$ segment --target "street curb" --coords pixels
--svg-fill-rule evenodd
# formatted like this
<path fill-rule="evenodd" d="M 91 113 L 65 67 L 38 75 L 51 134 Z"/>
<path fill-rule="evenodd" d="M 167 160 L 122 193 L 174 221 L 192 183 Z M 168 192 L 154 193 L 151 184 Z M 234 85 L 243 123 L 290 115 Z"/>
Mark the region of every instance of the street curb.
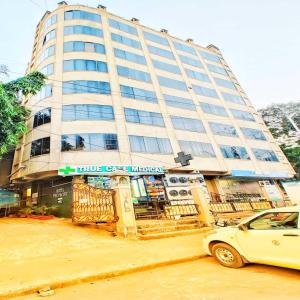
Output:
<path fill-rule="evenodd" d="M 202 255 L 197 255 L 159 262 L 134 267 L 130 267 L 126 269 L 117 270 L 109 272 L 105 272 L 91 275 L 84 276 L 77 278 L 73 279 L 69 279 L 62 282 L 56 282 L 25 288 L 4 294 L 0 294 L 0 300 L 10 299 L 10 298 L 23 296 L 35 293 L 46 286 L 50 286 L 52 290 L 53 289 L 57 289 L 66 287 L 90 281 L 107 279 L 125 275 L 139 272 L 153 269 L 161 267 L 173 265 L 197 260 L 206 256 L 206 254 L 200 254 Z"/>

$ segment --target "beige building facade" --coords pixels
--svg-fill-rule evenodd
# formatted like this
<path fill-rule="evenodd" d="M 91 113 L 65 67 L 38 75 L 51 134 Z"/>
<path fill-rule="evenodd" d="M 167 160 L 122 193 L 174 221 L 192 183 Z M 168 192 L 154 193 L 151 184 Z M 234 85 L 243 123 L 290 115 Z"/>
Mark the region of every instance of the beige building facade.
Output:
<path fill-rule="evenodd" d="M 171 173 L 202 173 L 213 199 L 225 198 L 230 192 L 255 194 L 256 190 L 262 189 L 262 196 L 267 188 L 261 189 L 264 184 L 276 186 L 281 194 L 278 184 L 281 179 L 293 178 L 294 171 L 273 138 L 217 47 L 211 45 L 204 47 L 197 45 L 190 39 L 184 40 L 171 36 L 166 29 L 159 31 L 143 26 L 135 17 L 130 21 L 109 13 L 103 5 L 95 8 L 61 2 L 53 12 L 46 12 L 37 27 L 32 56 L 28 71 L 39 70 L 48 76 L 47 84 L 40 94 L 23 100 L 32 113 L 28 122 L 29 132 L 20 141 L 15 153 L 11 180 L 39 198 L 40 192 L 34 187 L 36 182 L 55 184 L 55 180 L 74 175 L 106 175 L 114 169 L 125 166 L 133 175 Z M 181 150 L 194 156 L 189 166 L 182 167 L 174 162 L 174 158 Z"/>

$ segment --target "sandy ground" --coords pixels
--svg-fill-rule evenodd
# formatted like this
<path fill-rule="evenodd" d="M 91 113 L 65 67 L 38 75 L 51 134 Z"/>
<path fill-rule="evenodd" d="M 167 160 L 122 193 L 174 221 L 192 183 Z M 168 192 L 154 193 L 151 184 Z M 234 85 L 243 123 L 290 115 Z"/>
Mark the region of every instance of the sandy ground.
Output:
<path fill-rule="evenodd" d="M 49 297 L 49 299 L 58 300 L 88 300 L 101 299 L 120 300 L 126 299 L 137 300 L 141 299 L 146 300 L 186 300 L 232 300 L 236 299 L 243 300 L 295 300 L 300 299 L 300 272 L 293 270 L 260 265 L 249 265 L 240 269 L 231 269 L 223 267 L 216 262 L 211 258 L 202 258 L 197 261 L 159 268 L 154 270 L 137 273 L 114 278 L 109 280 L 95 281 L 61 289 L 56 290 L 54 295 Z M 18 300 L 34 300 L 41 297 L 33 294 L 28 296 L 15 299 Z"/>
<path fill-rule="evenodd" d="M 199 234 L 154 240 L 144 241 L 114 237 L 109 233 L 96 228 L 75 226 L 68 220 L 57 219 L 45 221 L 29 219 L 17 219 L 5 218 L 0 220 L 0 297 L 9 294 L 44 286 L 58 286 L 63 282 L 73 282 L 87 278 L 99 278 L 99 274 L 121 273 L 125 270 L 158 264 L 185 259 L 189 257 L 198 257 L 203 254 L 202 243 L 203 234 Z"/>

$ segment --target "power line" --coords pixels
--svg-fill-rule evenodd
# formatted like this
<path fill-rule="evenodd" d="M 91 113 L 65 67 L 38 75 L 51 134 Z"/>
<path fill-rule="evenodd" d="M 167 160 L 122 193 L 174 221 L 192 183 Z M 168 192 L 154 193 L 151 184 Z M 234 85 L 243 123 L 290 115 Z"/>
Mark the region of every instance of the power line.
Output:
<path fill-rule="evenodd" d="M 39 4 L 32 0 L 29 0 L 31 3 L 38 7 L 42 8 L 43 9 Z"/>

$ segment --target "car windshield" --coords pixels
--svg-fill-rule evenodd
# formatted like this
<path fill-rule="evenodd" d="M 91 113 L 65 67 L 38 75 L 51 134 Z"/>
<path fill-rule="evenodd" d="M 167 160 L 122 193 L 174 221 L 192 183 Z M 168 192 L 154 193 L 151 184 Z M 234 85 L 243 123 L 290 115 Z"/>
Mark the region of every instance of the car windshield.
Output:
<path fill-rule="evenodd" d="M 262 230 L 271 229 L 288 229 L 297 228 L 298 220 L 298 213 L 296 212 L 276 212 L 274 213 L 268 213 L 261 216 L 249 223 L 249 229 L 258 229 Z"/>

